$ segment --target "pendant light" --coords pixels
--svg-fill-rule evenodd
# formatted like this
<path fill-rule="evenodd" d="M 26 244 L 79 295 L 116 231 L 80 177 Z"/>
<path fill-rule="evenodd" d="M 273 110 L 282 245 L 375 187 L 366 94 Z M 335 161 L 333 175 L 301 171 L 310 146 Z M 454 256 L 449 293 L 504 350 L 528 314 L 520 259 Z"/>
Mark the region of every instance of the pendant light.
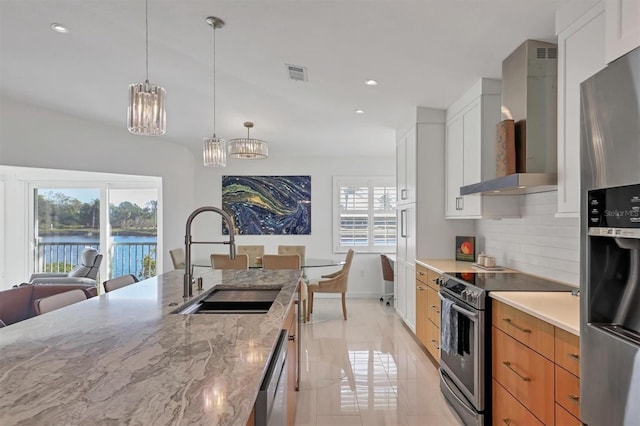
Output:
<path fill-rule="evenodd" d="M 149 83 L 148 75 L 148 0 L 145 0 L 145 15 L 146 43 L 145 47 L 146 65 L 146 80 L 142 83 L 137 83 L 129 85 L 129 104 L 127 118 L 127 125 L 129 132 L 139 135 L 153 136 L 166 134 L 166 116 L 165 105 L 166 91 L 162 86 Z"/>
<path fill-rule="evenodd" d="M 247 138 L 239 138 L 230 140 L 229 145 L 229 155 L 234 158 L 241 159 L 264 159 L 268 157 L 268 143 L 262 140 L 249 138 L 249 129 L 253 127 L 253 122 L 244 122 L 244 125 L 247 129 Z"/>
<path fill-rule="evenodd" d="M 207 24 L 211 26 L 213 30 L 213 87 L 214 91 L 213 98 L 213 136 L 209 137 L 203 138 L 203 161 L 205 166 L 220 167 L 226 167 L 226 151 L 225 140 L 216 136 L 215 125 L 216 92 L 215 85 L 215 69 L 216 65 L 215 58 L 215 30 L 221 28 L 225 25 L 224 21 L 216 17 L 208 17 L 206 20 Z"/>

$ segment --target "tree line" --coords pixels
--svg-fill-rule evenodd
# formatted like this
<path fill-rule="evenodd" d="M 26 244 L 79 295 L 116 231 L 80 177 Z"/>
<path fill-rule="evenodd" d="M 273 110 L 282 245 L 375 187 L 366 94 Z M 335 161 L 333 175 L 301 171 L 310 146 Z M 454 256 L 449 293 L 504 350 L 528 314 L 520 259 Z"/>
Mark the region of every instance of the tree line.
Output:
<path fill-rule="evenodd" d="M 40 231 L 53 230 L 98 229 L 100 225 L 100 199 L 94 199 L 86 203 L 62 193 L 49 193 L 47 194 L 38 194 L 37 205 L 38 227 Z M 144 208 L 134 203 L 127 201 L 109 206 L 109 219 L 112 228 L 127 230 L 156 229 L 157 225 L 157 200 L 147 202 Z"/>

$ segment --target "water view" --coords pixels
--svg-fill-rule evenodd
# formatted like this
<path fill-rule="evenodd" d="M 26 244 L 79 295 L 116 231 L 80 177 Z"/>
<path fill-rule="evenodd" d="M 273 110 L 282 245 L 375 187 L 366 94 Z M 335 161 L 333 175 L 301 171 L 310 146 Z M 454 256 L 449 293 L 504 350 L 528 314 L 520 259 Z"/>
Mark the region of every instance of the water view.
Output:
<path fill-rule="evenodd" d="M 139 278 L 144 278 L 155 275 L 157 240 L 156 236 L 134 236 L 130 235 L 124 236 L 117 235 L 111 238 L 111 249 L 109 254 L 110 262 L 109 277 L 115 277 L 127 274 L 132 274 Z M 98 234 L 90 236 L 86 235 L 52 235 L 40 237 L 38 244 L 38 271 L 47 272 L 62 272 L 68 270 L 79 262 L 80 254 L 85 247 L 93 247 L 106 257 L 106 253 L 101 250 Z"/>

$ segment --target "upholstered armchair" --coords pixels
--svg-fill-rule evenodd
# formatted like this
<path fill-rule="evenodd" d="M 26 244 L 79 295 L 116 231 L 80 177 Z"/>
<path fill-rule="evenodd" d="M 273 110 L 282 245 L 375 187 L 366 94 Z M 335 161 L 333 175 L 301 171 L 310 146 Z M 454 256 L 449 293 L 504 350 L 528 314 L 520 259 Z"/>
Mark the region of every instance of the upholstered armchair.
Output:
<path fill-rule="evenodd" d="M 309 302 L 309 314 L 313 314 L 314 294 L 317 293 L 341 293 L 342 299 L 342 307 L 344 320 L 347 320 L 346 299 L 345 301 L 348 284 L 348 277 L 353 257 L 355 253 L 353 249 L 351 249 L 347 252 L 345 263 L 342 269 L 334 273 L 322 276 L 320 280 L 314 280 L 310 282 L 308 286 Z"/>
<path fill-rule="evenodd" d="M 98 253 L 94 248 L 85 248 L 81 254 L 81 262 L 77 265 L 68 273 L 55 273 L 49 272 L 33 273 L 30 278 L 30 284 L 78 284 L 97 285 L 96 281 L 103 255 Z"/>

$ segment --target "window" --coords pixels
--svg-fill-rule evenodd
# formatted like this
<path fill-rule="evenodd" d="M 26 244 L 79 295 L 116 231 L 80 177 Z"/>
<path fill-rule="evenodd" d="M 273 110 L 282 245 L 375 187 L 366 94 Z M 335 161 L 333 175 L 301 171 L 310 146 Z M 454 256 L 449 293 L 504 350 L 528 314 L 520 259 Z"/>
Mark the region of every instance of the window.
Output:
<path fill-rule="evenodd" d="M 394 177 L 377 176 L 375 177 L 334 177 L 334 247 L 337 252 L 344 252 L 351 248 L 360 252 L 395 252 L 396 246 L 396 190 Z"/>

